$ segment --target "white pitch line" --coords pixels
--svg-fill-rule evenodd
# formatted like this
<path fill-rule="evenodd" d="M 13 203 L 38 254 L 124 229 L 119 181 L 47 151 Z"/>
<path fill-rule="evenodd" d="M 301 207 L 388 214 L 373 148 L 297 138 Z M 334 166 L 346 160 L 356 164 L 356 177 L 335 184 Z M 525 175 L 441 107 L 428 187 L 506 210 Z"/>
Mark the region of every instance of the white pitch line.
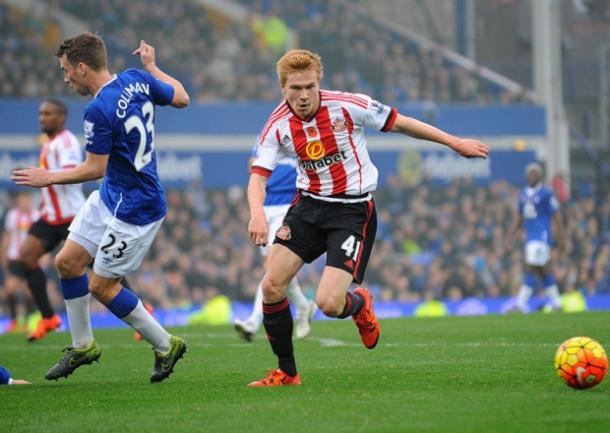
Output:
<path fill-rule="evenodd" d="M 312 341 L 316 341 L 320 343 L 321 346 L 326 347 L 340 347 L 351 346 L 355 344 L 350 344 L 342 340 L 330 338 L 308 337 L 307 339 Z"/>

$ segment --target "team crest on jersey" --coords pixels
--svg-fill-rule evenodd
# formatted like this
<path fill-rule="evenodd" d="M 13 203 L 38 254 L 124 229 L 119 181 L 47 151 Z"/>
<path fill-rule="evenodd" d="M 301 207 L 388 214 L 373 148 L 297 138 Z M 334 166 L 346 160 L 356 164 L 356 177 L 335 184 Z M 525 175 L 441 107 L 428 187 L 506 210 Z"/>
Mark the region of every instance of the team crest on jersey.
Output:
<path fill-rule="evenodd" d="M 380 114 L 384 111 L 385 107 L 385 105 L 377 101 L 373 100 L 372 102 L 371 100 L 371 107 L 379 114 Z"/>
<path fill-rule="evenodd" d="M 307 134 L 308 138 L 312 139 L 316 139 L 319 138 L 319 134 L 320 136 L 318 129 L 314 126 L 310 126 L 305 129 Z"/>
<path fill-rule="evenodd" d="M 316 141 L 312 141 L 308 143 L 305 150 L 306 154 L 310 160 L 318 160 L 325 156 L 325 149 L 322 143 L 318 140 Z"/>
<path fill-rule="evenodd" d="M 291 231 L 288 225 L 283 225 L 277 230 L 276 235 L 276 237 L 281 240 L 287 241 L 291 239 Z"/>
<path fill-rule="evenodd" d="M 342 117 L 336 117 L 332 119 L 332 121 L 331 125 L 333 132 L 338 133 L 343 132 L 347 130 L 347 124 L 344 118 Z"/>
<path fill-rule="evenodd" d="M 84 137 L 87 139 L 92 138 L 94 135 L 93 128 L 94 130 L 94 123 L 86 120 L 84 122 Z"/>

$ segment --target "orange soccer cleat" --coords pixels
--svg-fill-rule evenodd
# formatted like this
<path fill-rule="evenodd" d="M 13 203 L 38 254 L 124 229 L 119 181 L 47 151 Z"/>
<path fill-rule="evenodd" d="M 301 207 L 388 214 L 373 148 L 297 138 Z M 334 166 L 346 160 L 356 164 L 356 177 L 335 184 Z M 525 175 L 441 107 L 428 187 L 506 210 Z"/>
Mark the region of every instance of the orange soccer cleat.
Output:
<path fill-rule="evenodd" d="M 150 304 L 144 304 L 144 308 L 152 315 L 154 311 L 154 307 Z M 136 331 L 133 336 L 134 340 L 139 341 L 143 340 L 143 336 L 137 331 Z"/>
<path fill-rule="evenodd" d="M 364 301 L 364 305 L 358 313 L 351 317 L 358 328 L 361 339 L 365 347 L 369 349 L 375 348 L 378 342 L 380 333 L 380 326 L 373 309 L 372 300 L 372 296 L 367 289 L 360 287 L 353 291 L 363 297 Z"/>
<path fill-rule="evenodd" d="M 280 386 L 287 386 L 301 385 L 301 379 L 300 374 L 297 373 L 295 376 L 290 376 L 279 369 L 274 370 L 269 370 L 268 376 L 260 380 L 252 382 L 247 386 L 252 387 L 257 387 Z"/>
<path fill-rule="evenodd" d="M 56 330 L 60 327 L 62 323 L 60 316 L 56 314 L 49 318 L 42 318 L 38 321 L 36 329 L 31 333 L 27 336 L 27 340 L 31 342 L 39 340 L 45 337 L 48 332 Z"/>

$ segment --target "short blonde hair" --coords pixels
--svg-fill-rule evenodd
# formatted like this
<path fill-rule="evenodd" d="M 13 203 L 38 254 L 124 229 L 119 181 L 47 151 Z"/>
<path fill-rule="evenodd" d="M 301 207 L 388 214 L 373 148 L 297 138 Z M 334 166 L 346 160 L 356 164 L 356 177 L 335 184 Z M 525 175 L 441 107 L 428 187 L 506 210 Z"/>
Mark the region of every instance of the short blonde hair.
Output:
<path fill-rule="evenodd" d="M 277 73 L 280 84 L 283 88 L 287 80 L 287 75 L 292 72 L 313 70 L 317 72 L 318 80 L 321 80 L 323 76 L 323 68 L 321 58 L 319 55 L 307 50 L 301 49 L 295 49 L 289 51 L 280 58 L 277 63 Z"/>

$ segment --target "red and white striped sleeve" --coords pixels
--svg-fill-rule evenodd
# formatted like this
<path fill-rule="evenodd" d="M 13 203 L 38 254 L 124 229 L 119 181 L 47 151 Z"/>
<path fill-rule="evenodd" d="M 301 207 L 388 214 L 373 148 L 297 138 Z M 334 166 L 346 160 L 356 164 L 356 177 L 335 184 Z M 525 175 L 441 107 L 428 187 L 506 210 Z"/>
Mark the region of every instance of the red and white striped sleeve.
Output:
<path fill-rule="evenodd" d="M 396 109 L 373 99 L 366 95 L 362 94 L 355 94 L 343 93 L 345 102 L 344 106 L 349 112 L 353 120 L 356 125 L 365 126 L 376 129 L 383 132 L 388 132 L 393 126 L 398 113 Z"/>
<path fill-rule="evenodd" d="M 83 162 L 83 152 L 80 144 L 77 138 L 69 130 L 64 130 L 61 135 L 57 137 L 58 145 L 56 146 L 57 158 L 59 169 L 64 169 L 73 167 Z"/>
<path fill-rule="evenodd" d="M 250 170 L 251 173 L 255 173 L 265 177 L 270 177 L 278 162 L 283 156 L 281 149 L 281 147 L 278 128 L 274 128 L 266 133 L 260 140 L 255 152 L 255 157 Z"/>

